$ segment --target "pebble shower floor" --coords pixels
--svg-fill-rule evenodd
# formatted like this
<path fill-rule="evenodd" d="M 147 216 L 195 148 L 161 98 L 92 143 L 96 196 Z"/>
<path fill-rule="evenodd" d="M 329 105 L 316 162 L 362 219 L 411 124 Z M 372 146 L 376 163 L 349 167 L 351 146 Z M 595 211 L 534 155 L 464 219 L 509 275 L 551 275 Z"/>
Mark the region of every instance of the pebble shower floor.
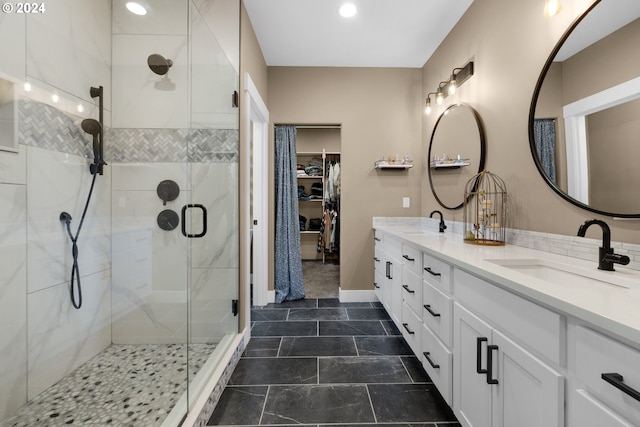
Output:
<path fill-rule="evenodd" d="M 67 426 L 152 426 L 161 424 L 186 389 L 186 370 L 192 379 L 216 346 L 214 344 L 189 344 L 189 356 L 187 361 L 186 344 L 159 345 L 112 345 L 42 393 L 18 410 L 16 415 L 0 423 L 0 427 Z"/>

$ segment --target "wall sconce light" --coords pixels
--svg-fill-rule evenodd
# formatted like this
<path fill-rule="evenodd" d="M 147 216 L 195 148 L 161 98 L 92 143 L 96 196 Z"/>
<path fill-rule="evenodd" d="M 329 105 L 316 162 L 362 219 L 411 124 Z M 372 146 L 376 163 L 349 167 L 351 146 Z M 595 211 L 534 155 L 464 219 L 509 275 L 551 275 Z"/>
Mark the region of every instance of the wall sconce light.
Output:
<path fill-rule="evenodd" d="M 437 105 L 442 105 L 444 98 L 449 95 L 453 95 L 458 87 L 460 86 L 474 74 L 473 60 L 467 63 L 467 64 L 460 68 L 454 68 L 449 80 L 440 82 L 436 91 L 437 92 L 428 92 L 426 100 L 426 109 L 425 107 L 426 114 L 430 114 L 431 110 L 431 102 L 430 95 L 435 95 L 435 100 Z M 447 91 L 443 91 L 446 87 Z"/>
<path fill-rule="evenodd" d="M 435 92 L 431 92 L 427 94 L 425 111 L 428 116 L 431 112 L 431 101 L 430 96 L 432 95 L 436 95 L 436 93 Z"/>

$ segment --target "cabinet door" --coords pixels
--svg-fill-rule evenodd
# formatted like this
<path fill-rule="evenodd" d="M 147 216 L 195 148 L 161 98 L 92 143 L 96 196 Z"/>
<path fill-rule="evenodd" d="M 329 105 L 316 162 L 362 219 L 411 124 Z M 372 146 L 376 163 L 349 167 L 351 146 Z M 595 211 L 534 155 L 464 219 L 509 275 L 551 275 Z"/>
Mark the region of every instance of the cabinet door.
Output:
<path fill-rule="evenodd" d="M 457 303 L 454 303 L 454 365 L 453 369 L 454 377 L 453 381 L 454 395 L 454 411 L 460 423 L 466 427 L 491 427 L 491 385 L 487 383 L 487 377 L 485 372 L 487 365 L 486 355 L 488 345 L 491 339 L 491 327 Z"/>
<path fill-rule="evenodd" d="M 492 389 L 493 397 L 493 427 L 560 427 L 564 425 L 564 377 L 495 329 L 492 338 L 491 357 L 494 361 L 493 366 L 489 371 L 497 382 Z"/>
<path fill-rule="evenodd" d="M 388 259 L 389 264 L 388 271 L 389 272 L 387 284 L 388 292 L 388 299 L 391 310 L 390 309 L 390 314 L 398 327 L 401 327 L 402 319 L 402 294 L 403 290 L 402 285 L 403 264 L 390 256 Z"/>

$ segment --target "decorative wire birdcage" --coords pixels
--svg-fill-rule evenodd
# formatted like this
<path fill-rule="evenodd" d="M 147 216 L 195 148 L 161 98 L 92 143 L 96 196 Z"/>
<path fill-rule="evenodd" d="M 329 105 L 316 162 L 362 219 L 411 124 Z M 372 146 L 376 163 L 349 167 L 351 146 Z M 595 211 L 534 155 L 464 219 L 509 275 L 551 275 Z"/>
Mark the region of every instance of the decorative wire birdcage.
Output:
<path fill-rule="evenodd" d="M 463 209 L 464 233 L 464 242 L 478 245 L 501 246 L 505 244 L 506 216 L 506 201 L 507 195 L 505 183 L 501 178 L 487 170 L 483 171 L 473 176 L 465 185 L 464 205 Z"/>

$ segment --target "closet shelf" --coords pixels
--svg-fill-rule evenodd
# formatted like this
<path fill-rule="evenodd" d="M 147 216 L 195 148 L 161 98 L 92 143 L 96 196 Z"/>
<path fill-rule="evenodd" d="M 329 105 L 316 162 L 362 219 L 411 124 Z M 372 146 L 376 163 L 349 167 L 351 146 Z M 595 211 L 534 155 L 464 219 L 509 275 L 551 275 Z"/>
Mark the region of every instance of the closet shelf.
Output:
<path fill-rule="evenodd" d="M 297 178 L 300 179 L 321 179 L 324 177 L 320 176 L 316 176 L 302 175 L 298 175 Z"/>
<path fill-rule="evenodd" d="M 303 230 L 305 231 L 300 231 L 300 234 L 318 234 L 321 232 L 318 230 Z"/>

